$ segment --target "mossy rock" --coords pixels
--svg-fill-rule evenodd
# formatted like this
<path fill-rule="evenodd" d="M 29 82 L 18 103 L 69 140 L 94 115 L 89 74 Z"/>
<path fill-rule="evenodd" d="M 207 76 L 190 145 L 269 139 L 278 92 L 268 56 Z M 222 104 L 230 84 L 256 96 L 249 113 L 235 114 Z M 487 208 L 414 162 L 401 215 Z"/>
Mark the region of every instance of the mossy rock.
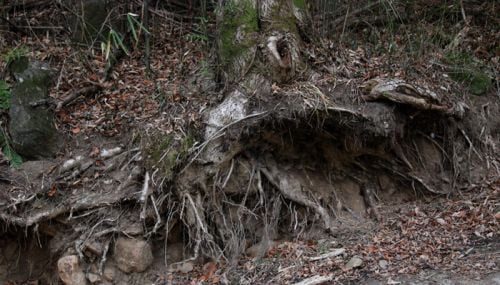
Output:
<path fill-rule="evenodd" d="M 9 131 L 11 138 L 11 143 L 13 148 L 16 152 L 29 159 L 37 159 L 53 157 L 59 149 L 59 137 L 54 122 L 54 113 L 49 107 L 50 98 L 48 95 L 48 89 L 51 83 L 51 76 L 52 72 L 42 64 L 37 62 L 29 63 L 24 71 L 18 68 L 20 66 L 27 66 L 15 63 L 16 69 L 14 73 L 17 80 L 11 91 L 11 99 L 9 113 Z M 21 62 L 25 62 L 24 58 Z"/>

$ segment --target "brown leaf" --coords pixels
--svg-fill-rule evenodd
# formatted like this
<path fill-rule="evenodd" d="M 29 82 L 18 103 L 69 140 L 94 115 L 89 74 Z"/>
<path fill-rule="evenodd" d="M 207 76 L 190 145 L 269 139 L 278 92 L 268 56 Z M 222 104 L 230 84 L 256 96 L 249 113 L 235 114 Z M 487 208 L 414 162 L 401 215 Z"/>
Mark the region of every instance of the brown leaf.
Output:
<path fill-rule="evenodd" d="M 92 149 L 92 150 L 89 156 L 91 157 L 95 157 L 99 154 L 100 150 L 98 147 L 94 146 Z"/>
<path fill-rule="evenodd" d="M 49 196 L 47 197 L 52 197 L 56 195 L 57 191 L 57 188 L 55 184 L 50 188 L 50 189 L 47 194 Z"/>

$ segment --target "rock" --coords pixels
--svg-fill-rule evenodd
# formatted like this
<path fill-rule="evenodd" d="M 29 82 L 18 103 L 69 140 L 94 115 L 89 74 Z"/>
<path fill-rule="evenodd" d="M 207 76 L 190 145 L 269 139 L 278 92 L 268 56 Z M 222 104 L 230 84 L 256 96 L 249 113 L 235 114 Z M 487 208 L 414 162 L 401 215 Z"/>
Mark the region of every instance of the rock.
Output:
<path fill-rule="evenodd" d="M 105 279 L 109 281 L 113 281 L 115 279 L 116 275 L 116 270 L 114 266 L 109 264 L 107 264 L 104 269 L 103 271 L 103 275 Z"/>
<path fill-rule="evenodd" d="M 352 257 L 349 262 L 345 266 L 347 270 L 354 269 L 352 268 L 357 268 L 362 266 L 363 260 L 360 258 L 356 256 Z"/>
<path fill-rule="evenodd" d="M 59 149 L 59 137 L 54 122 L 54 112 L 49 108 L 51 100 L 48 94 L 48 89 L 51 82 L 51 71 L 41 63 L 37 62 L 26 62 L 27 59 L 23 58 L 11 64 L 11 70 L 16 78 L 17 82 L 14 86 L 11 93 L 11 105 L 9 111 L 10 122 L 9 129 L 12 141 L 12 146 L 17 153 L 29 159 L 37 159 L 53 157 Z"/>
<path fill-rule="evenodd" d="M 57 263 L 58 273 L 59 277 L 63 282 L 64 284 L 69 285 L 86 285 L 87 281 L 84 272 L 80 266 L 78 256 L 74 255 L 68 255 L 70 256 L 65 256 L 59 259 Z"/>
<path fill-rule="evenodd" d="M 189 273 L 190 272 L 194 269 L 194 264 L 191 262 L 180 262 L 182 263 L 177 263 L 170 266 L 169 267 L 168 271 L 173 272 Z"/>
<path fill-rule="evenodd" d="M 90 283 L 94 284 L 99 282 L 101 281 L 101 277 L 99 275 L 92 273 L 88 273 L 87 275 L 87 279 L 88 279 Z"/>
<path fill-rule="evenodd" d="M 179 262 L 183 260 L 185 256 L 185 251 L 184 244 L 180 242 L 177 243 L 169 244 L 167 248 L 167 259 L 168 263 L 174 263 Z"/>
<path fill-rule="evenodd" d="M 117 264 L 118 268 L 122 271 L 126 273 L 137 272 L 143 272 L 152 264 L 153 260 L 153 256 L 151 247 L 146 241 L 139 239 L 131 239 L 120 237 L 116 242 L 114 252 L 114 258 Z"/>
<path fill-rule="evenodd" d="M 381 259 L 378 263 L 380 268 L 382 269 L 386 269 L 388 265 L 388 262 L 387 261 L 382 259 L 382 261 Z"/>

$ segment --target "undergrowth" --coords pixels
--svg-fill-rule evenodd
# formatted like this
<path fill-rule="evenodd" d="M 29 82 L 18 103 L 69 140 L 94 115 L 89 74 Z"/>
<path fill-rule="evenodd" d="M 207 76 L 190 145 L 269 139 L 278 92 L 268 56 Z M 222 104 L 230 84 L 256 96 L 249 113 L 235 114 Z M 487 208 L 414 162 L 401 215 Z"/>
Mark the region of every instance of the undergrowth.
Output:
<path fill-rule="evenodd" d="M 4 155 L 10 163 L 12 167 L 18 167 L 23 161 L 20 155 L 18 154 L 12 149 L 9 138 L 6 131 L 2 128 L 0 123 L 0 147 Z M 4 80 L 0 80 L 0 114 L 3 110 L 5 112 L 9 110 L 10 106 L 11 95 L 10 90 L 8 86 Z"/>

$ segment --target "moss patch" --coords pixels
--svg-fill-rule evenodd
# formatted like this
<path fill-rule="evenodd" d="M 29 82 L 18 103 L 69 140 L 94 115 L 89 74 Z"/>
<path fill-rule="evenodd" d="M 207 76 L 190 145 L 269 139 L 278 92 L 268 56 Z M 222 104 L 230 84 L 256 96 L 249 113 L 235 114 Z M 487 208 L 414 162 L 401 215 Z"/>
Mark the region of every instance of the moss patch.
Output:
<path fill-rule="evenodd" d="M 295 7 L 301 11 L 304 11 L 306 9 L 306 5 L 305 0 L 293 0 L 293 4 Z"/>
<path fill-rule="evenodd" d="M 491 77 L 479 67 L 477 65 L 473 57 L 467 53 L 463 53 L 453 52 L 454 53 L 449 53 L 445 56 L 445 60 L 451 67 L 448 73 L 452 79 L 456 81 L 466 85 L 469 89 L 472 94 L 476 95 L 480 95 L 484 94 L 493 87 L 493 82 Z"/>
<path fill-rule="evenodd" d="M 194 142 L 194 136 L 188 135 L 180 139 L 175 139 L 172 135 L 162 136 L 159 135 L 148 139 L 149 141 L 144 149 L 147 156 L 146 163 L 149 168 L 159 169 L 161 175 L 168 180 L 171 180 L 178 169 L 181 166 L 188 156 L 189 150 L 192 146 Z"/>
<path fill-rule="evenodd" d="M 8 86 L 5 81 L 1 80 L 0 81 L 0 109 L 7 110 L 10 108 L 10 103 L 11 97 L 10 90 Z"/>
<path fill-rule="evenodd" d="M 290 9 L 286 1 L 282 1 L 277 5 L 273 7 L 271 14 L 271 19 L 270 24 L 268 30 L 276 30 L 287 31 L 298 35 L 298 29 L 296 23 L 296 19 L 294 15 Z M 294 0 L 294 6 L 300 9 L 295 2 L 299 2 L 299 6 L 301 1 L 302 0 Z M 305 8 L 305 3 L 303 3 L 303 7 Z"/>
<path fill-rule="evenodd" d="M 258 15 L 257 10 L 249 0 L 243 0 L 239 1 L 231 0 L 224 6 L 224 18 L 221 27 L 221 40 L 220 53 L 222 61 L 225 64 L 229 63 L 248 49 L 256 44 L 256 40 L 248 35 L 259 31 L 258 22 Z"/>

